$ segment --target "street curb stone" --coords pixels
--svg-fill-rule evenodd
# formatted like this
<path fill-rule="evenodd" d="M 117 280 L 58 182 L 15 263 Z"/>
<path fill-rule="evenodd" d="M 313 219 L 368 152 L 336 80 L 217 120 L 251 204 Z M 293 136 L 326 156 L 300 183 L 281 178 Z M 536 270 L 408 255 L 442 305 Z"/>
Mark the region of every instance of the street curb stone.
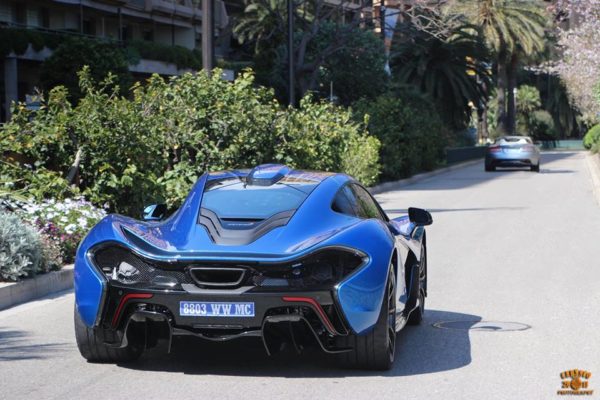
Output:
<path fill-rule="evenodd" d="M 600 206 L 600 154 L 592 154 L 590 153 L 586 155 L 587 166 L 590 173 L 592 182 L 593 190 L 597 204 Z"/>
<path fill-rule="evenodd" d="M 421 173 L 405 179 L 383 183 L 369 188 L 369 191 L 374 195 L 389 191 L 397 190 L 405 186 L 419 182 L 444 173 L 449 172 L 469 166 L 478 164 L 482 162 L 483 158 L 480 158 L 459 163 L 448 166 L 429 172 Z"/>
<path fill-rule="evenodd" d="M 33 278 L 13 283 L 0 283 L 0 310 L 1 310 L 54 293 L 69 289 L 73 287 L 73 279 L 74 269 L 73 265 L 68 265 L 59 271 L 50 272 L 46 274 L 36 276 Z"/>

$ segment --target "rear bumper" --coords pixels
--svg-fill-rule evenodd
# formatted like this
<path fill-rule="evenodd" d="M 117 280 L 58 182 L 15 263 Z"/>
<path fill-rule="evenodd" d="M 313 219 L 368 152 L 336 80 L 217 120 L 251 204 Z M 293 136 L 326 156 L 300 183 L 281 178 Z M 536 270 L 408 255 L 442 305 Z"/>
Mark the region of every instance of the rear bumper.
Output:
<path fill-rule="evenodd" d="M 347 333 L 348 329 L 329 290 L 281 292 L 259 292 L 252 290 L 252 288 L 222 291 L 196 289 L 188 291 L 161 291 L 138 288 L 133 289 L 124 285 L 116 285 L 110 284 L 107 292 L 106 305 L 100 324 L 106 329 L 123 330 L 131 315 L 139 311 L 150 311 L 164 315 L 173 327 L 194 331 L 215 331 L 219 330 L 242 331 L 261 329 L 265 320 L 268 316 L 297 313 L 313 318 L 330 335 L 342 335 Z M 219 316 L 180 316 L 180 303 L 185 301 L 190 302 L 238 303 L 254 303 L 254 317 Z"/>
<path fill-rule="evenodd" d="M 148 343 L 148 335 L 152 335 L 157 323 L 165 324 L 168 329 L 168 348 L 170 352 L 173 336 L 193 336 L 212 341 L 226 341 L 246 337 L 260 337 L 268 355 L 280 350 L 282 330 L 289 333 L 296 348 L 300 351 L 294 338 L 294 332 L 308 332 L 324 352 L 335 353 L 350 351 L 350 348 L 340 348 L 335 346 L 334 337 L 346 336 L 349 332 L 336 306 L 330 290 L 287 292 L 247 292 L 232 294 L 191 293 L 184 291 L 174 291 L 170 292 L 134 289 L 119 285 L 109 285 L 107 304 L 101 322 L 102 328 L 114 331 L 113 340 L 106 342 L 108 346 L 121 348 L 128 346 L 131 336 L 131 326 L 143 326 L 144 336 L 143 343 Z M 212 302 L 224 303 L 233 302 L 254 303 L 254 317 L 229 317 L 181 316 L 179 310 L 181 301 Z M 139 328 L 137 341 L 140 341 Z"/>
<path fill-rule="evenodd" d="M 500 153 L 496 154 L 496 153 L 487 154 L 485 158 L 485 162 L 489 165 L 500 166 L 522 166 L 539 165 L 539 154 L 524 152 L 515 154 L 514 153 L 508 154 Z"/>

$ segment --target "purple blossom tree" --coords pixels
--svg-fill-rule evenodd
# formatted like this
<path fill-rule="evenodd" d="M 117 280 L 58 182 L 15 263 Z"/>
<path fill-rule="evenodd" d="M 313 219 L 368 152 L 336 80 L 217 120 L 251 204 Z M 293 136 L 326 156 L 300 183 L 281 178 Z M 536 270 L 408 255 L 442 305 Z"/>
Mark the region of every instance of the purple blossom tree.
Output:
<path fill-rule="evenodd" d="M 598 95 L 598 88 L 600 84 L 600 0 L 559 0 L 556 6 L 556 14 L 559 19 L 558 29 L 559 41 L 559 47 L 562 54 L 556 66 L 557 71 L 564 83 L 573 102 L 586 117 L 597 119 L 600 112 L 600 101 Z"/>

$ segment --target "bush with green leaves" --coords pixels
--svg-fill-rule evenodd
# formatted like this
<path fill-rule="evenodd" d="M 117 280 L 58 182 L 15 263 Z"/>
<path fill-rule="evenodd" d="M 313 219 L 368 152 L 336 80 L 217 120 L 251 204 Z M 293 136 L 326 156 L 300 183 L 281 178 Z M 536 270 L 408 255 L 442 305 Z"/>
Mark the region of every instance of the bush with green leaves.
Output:
<path fill-rule="evenodd" d="M 74 107 L 68 102 L 68 90 L 62 87 L 53 88 L 39 111 L 31 111 L 18 104 L 12 120 L 0 129 L 0 148 L 15 156 L 11 159 L 13 166 L 0 171 L 6 178 L 13 179 L 14 191 L 25 187 L 39 200 L 47 197 L 49 188 L 61 189 L 52 196 L 58 199 L 80 193 L 97 206 L 107 204 L 111 210 L 137 217 L 145 204 L 164 201 L 175 208 L 182 200 L 195 180 L 206 171 L 248 167 L 267 162 L 283 162 L 295 167 L 347 172 L 368 185 L 375 183 L 378 175 L 378 140 L 370 136 L 361 121 L 355 122 L 345 108 L 305 98 L 298 109 L 282 107 L 274 97 L 272 90 L 255 86 L 253 73 L 244 71 L 233 83 L 221 80 L 221 70 L 215 70 L 210 77 L 203 73 L 183 75 L 166 80 L 156 75 L 150 78 L 145 85 L 135 84 L 129 98 L 121 96 L 112 76 L 97 84 L 92 78 L 89 68 L 85 68 L 80 74 L 81 99 Z M 45 182 L 35 181 L 38 172 L 43 172 Z M 14 164 L 31 173 L 26 178 Z"/>
<path fill-rule="evenodd" d="M 21 220 L 16 214 L 3 211 L 0 211 L 0 280 L 16 281 L 23 277 L 35 275 L 39 271 L 42 260 L 41 242 L 38 233 L 30 226 Z"/>
<path fill-rule="evenodd" d="M 379 153 L 382 167 L 381 177 L 383 181 L 394 180 L 407 177 L 421 171 L 432 170 L 444 160 L 444 150 L 447 142 L 442 121 L 437 113 L 434 105 L 422 96 L 407 91 L 399 96 L 388 94 L 379 97 L 372 101 L 361 100 L 353 105 L 356 118 L 360 119 L 367 115 L 368 127 L 369 132 L 380 140 L 381 146 Z"/>
<path fill-rule="evenodd" d="M 523 133 L 532 137 L 536 140 L 554 140 L 558 137 L 558 133 L 555 128 L 554 120 L 552 116 L 548 111 L 539 109 L 532 112 L 528 117 L 528 131 Z"/>
<path fill-rule="evenodd" d="M 595 144 L 600 144 L 600 124 L 592 127 L 585 135 L 583 139 L 583 144 L 586 149 L 592 149 L 592 146 L 593 148 Z"/>
<path fill-rule="evenodd" d="M 191 50 L 185 47 L 168 45 L 154 42 L 140 40 L 128 41 L 126 50 L 129 57 L 129 61 L 133 64 L 137 63 L 141 57 L 143 59 L 157 60 L 175 64 L 180 68 L 185 68 L 198 69 L 202 68 L 202 60 L 201 53 L 198 49 Z"/>

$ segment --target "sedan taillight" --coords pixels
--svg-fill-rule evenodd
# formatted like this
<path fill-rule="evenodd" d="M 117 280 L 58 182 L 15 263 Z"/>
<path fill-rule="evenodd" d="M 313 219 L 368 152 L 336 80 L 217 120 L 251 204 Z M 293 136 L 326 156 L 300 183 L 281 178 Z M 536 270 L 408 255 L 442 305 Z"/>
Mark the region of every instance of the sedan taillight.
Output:
<path fill-rule="evenodd" d="M 491 153 L 495 153 L 503 151 L 501 150 L 503 149 L 499 146 L 492 146 L 488 148 L 488 151 Z"/>
<path fill-rule="evenodd" d="M 536 146 L 529 144 L 521 147 L 521 151 L 528 152 L 534 151 Z"/>

